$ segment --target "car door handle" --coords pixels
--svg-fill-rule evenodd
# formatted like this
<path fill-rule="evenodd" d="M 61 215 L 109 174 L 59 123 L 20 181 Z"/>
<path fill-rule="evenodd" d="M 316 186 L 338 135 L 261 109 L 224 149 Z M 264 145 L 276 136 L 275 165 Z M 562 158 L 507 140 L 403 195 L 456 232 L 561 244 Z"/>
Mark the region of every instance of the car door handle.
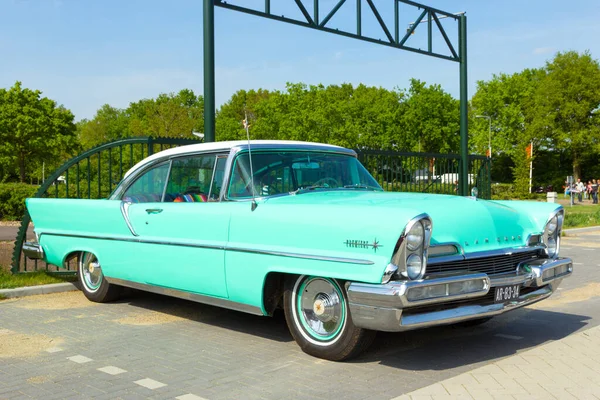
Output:
<path fill-rule="evenodd" d="M 162 212 L 164 210 L 159 208 L 155 208 L 153 209 L 146 209 L 145 211 L 149 214 L 158 214 Z"/>

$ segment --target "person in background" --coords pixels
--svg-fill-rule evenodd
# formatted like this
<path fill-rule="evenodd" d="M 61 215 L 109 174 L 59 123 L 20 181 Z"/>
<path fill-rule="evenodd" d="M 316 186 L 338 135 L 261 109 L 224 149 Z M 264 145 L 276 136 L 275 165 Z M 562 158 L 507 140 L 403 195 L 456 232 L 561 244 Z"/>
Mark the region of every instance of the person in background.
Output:
<path fill-rule="evenodd" d="M 580 178 L 578 178 L 577 181 L 576 187 L 578 199 L 578 202 L 582 202 L 582 198 L 584 190 L 585 190 L 585 186 L 583 182 L 582 183 Z"/>
<path fill-rule="evenodd" d="M 598 184 L 596 180 L 594 179 L 593 178 L 591 188 L 592 186 L 592 194 L 593 204 L 598 204 Z"/>
<path fill-rule="evenodd" d="M 591 181 L 588 181 L 586 187 L 586 191 L 585 196 L 586 194 L 586 199 L 592 200 L 592 194 L 591 196 L 592 190 L 591 185 L 592 185 Z"/>

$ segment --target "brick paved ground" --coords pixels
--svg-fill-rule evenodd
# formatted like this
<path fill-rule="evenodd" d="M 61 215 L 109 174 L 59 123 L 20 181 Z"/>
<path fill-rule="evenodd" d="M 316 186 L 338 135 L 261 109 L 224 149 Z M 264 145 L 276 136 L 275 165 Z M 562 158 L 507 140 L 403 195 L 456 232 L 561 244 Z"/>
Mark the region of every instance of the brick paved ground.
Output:
<path fill-rule="evenodd" d="M 577 333 L 600 323 L 600 270 L 596 247 L 600 247 L 600 237 L 597 233 L 568 238 L 564 243 L 565 255 L 577 256 L 576 275 L 564 282 L 563 290 L 538 306 L 509 313 L 477 328 L 442 327 L 399 334 L 380 334 L 373 348 L 358 360 L 346 363 L 333 363 L 313 358 L 302 353 L 292 340 L 281 316 L 271 319 L 258 317 L 170 298 L 147 294 L 133 294 L 119 302 L 99 305 L 87 302 L 80 292 L 31 297 L 0 302 L 0 399 L 65 398 L 135 399 L 140 398 L 175 399 L 330 399 L 389 399 L 439 383 L 449 395 L 446 385 L 453 382 L 452 391 L 469 382 L 444 380 L 449 378 L 460 379 L 466 373 L 477 374 L 479 388 L 505 390 L 492 374 L 506 368 L 513 356 L 528 381 L 540 381 L 548 388 L 559 380 L 547 375 L 547 368 L 559 369 L 564 353 L 572 357 L 561 364 L 568 380 L 572 376 L 587 382 L 581 368 L 572 370 L 573 358 L 587 355 L 564 350 L 563 341 L 591 340 Z M 545 361 L 546 345 L 557 350 Z M 582 364 L 600 378 L 593 364 Z M 519 384 L 511 368 L 505 374 Z M 598 341 L 597 331 L 587 331 Z M 519 362 L 528 362 L 531 367 L 523 367 Z M 544 398 L 547 391 L 536 393 Z"/>
<path fill-rule="evenodd" d="M 458 398 L 483 400 L 500 398 L 517 399 L 600 399 L 600 327 L 595 327 L 586 331 L 575 334 L 559 341 L 552 342 L 514 356 L 503 359 L 485 366 L 423 388 L 393 400 L 442 399 Z"/>

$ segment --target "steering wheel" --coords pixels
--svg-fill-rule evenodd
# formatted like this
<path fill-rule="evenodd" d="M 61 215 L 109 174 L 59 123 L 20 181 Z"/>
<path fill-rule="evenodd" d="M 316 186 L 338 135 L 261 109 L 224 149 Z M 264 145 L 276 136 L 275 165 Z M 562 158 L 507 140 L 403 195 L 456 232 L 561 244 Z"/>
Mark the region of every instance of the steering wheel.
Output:
<path fill-rule="evenodd" d="M 338 187 L 340 186 L 339 182 L 335 179 L 330 177 L 326 177 L 324 178 L 317 180 L 319 181 L 314 182 L 313 186 L 321 186 L 334 187 Z M 328 183 L 333 183 L 333 186 L 332 186 Z"/>

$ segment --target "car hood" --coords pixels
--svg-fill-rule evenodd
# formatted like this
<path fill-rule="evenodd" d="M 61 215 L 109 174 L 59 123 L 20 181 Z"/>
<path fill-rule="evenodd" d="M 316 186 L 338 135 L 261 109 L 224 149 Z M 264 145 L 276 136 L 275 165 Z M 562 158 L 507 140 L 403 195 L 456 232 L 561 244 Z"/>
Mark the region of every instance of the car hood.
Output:
<path fill-rule="evenodd" d="M 322 190 L 294 195 L 271 198 L 265 201 L 265 208 L 294 207 L 289 211 L 291 218 L 304 215 L 327 219 L 336 226 L 343 226 L 349 231 L 353 228 L 358 230 L 351 239 L 360 240 L 363 234 L 365 240 L 374 240 L 371 236 L 378 235 L 383 238 L 386 232 L 391 233 L 396 241 L 408 220 L 426 212 L 431 217 L 433 224 L 432 245 L 443 243 L 459 243 L 466 253 L 509 247 L 519 247 L 526 244 L 527 237 L 531 234 L 541 233 L 550 213 L 561 206 L 554 204 L 516 201 L 508 202 L 498 202 L 457 196 L 414 193 L 381 192 L 357 190 Z"/>

